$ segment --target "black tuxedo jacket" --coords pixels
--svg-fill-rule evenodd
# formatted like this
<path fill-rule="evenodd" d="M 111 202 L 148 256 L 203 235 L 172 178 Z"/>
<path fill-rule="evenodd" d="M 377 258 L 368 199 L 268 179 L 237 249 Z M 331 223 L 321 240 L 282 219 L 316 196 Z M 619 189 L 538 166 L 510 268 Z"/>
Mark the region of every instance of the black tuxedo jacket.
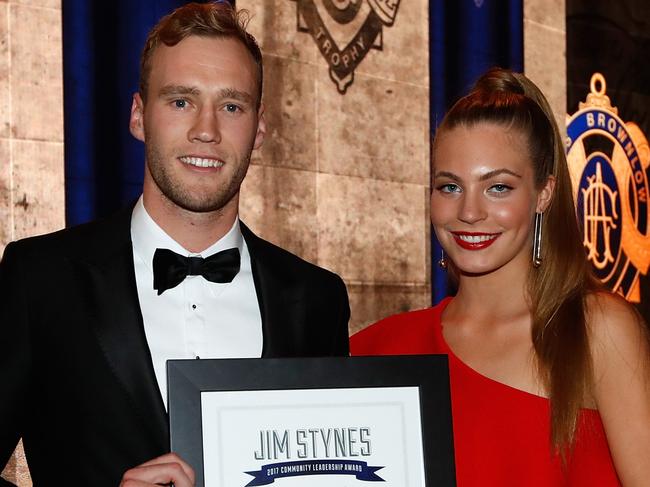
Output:
<path fill-rule="evenodd" d="M 116 486 L 125 470 L 168 451 L 168 430 L 167 417 L 154 374 L 137 295 L 130 232 L 131 211 L 123 211 L 110 219 L 8 244 L 0 268 L 0 465 L 4 465 L 21 436 L 35 486 L 65 485 Z M 348 355 L 349 304 L 344 284 L 338 276 L 315 266 L 259 238 L 242 225 L 242 231 L 250 252 L 253 274 L 262 317 L 263 335 L 263 357 Z"/>

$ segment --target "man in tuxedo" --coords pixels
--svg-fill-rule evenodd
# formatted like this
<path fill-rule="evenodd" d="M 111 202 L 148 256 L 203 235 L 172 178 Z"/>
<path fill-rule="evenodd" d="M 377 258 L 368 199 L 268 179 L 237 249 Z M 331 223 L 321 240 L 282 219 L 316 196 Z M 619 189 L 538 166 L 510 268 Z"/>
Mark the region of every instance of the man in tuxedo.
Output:
<path fill-rule="evenodd" d="M 239 191 L 253 150 L 260 147 L 266 133 L 262 89 L 262 56 L 254 38 L 245 31 L 245 21 L 226 2 L 186 5 L 160 21 L 148 37 L 142 57 L 140 89 L 133 99 L 130 123 L 131 134 L 144 142 L 146 155 L 143 194 L 134 207 L 102 221 L 8 244 L 0 268 L 0 321 L 2 344 L 0 359 L 0 462 L 3 466 L 21 436 L 35 485 L 117 485 L 125 471 L 123 486 L 174 482 L 177 487 L 192 484 L 191 469 L 168 450 L 165 360 L 176 358 L 273 357 L 347 355 L 348 300 L 343 280 L 255 236 L 238 218 Z"/>

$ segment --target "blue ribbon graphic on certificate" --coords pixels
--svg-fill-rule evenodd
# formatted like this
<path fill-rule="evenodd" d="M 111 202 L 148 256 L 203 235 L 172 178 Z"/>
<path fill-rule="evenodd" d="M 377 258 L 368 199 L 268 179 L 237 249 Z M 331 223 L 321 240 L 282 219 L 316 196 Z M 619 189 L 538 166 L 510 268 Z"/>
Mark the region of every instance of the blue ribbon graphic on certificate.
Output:
<path fill-rule="evenodd" d="M 255 478 L 244 487 L 267 485 L 273 483 L 278 478 L 313 475 L 330 475 L 334 474 L 347 475 L 354 475 L 356 479 L 362 481 L 383 482 L 385 481 L 374 472 L 385 467 L 382 466 L 369 466 L 367 462 L 350 460 L 316 460 L 299 461 L 279 463 L 265 465 L 258 471 L 244 472 L 255 477 Z"/>

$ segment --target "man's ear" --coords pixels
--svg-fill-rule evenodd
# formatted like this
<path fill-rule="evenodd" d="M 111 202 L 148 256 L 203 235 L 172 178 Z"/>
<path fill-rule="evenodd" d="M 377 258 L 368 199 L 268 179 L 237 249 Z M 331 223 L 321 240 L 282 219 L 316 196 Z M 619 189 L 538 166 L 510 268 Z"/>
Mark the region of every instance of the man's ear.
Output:
<path fill-rule="evenodd" d="M 137 139 L 144 142 L 145 138 L 144 123 L 143 119 L 144 115 L 144 103 L 139 93 L 135 93 L 133 96 L 131 111 L 130 115 L 129 128 L 132 135 Z"/>
<path fill-rule="evenodd" d="M 260 104 L 260 107 L 258 111 L 258 120 L 257 129 L 253 145 L 253 149 L 258 149 L 262 146 L 266 132 L 266 123 L 264 113 L 265 108 L 263 104 Z"/>
<path fill-rule="evenodd" d="M 542 188 L 539 192 L 537 198 L 536 212 L 544 212 L 549 206 L 553 196 L 556 182 L 556 178 L 550 174 L 547 179 Z"/>

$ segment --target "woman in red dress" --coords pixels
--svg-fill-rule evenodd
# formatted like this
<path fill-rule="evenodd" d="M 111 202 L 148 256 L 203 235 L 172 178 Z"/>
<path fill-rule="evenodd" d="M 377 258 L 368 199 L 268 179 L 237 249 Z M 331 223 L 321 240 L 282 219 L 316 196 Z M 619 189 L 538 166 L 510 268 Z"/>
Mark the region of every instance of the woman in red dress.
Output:
<path fill-rule="evenodd" d="M 495 69 L 481 76 L 473 90 L 450 110 L 437 131 L 433 147 L 432 225 L 446 255 L 441 261 L 458 283 L 458 293 L 433 308 L 389 317 L 351 337 L 351 350 L 354 355 L 445 353 L 449 358 L 457 481 L 459 486 L 650 486 L 650 343 L 645 323 L 624 300 L 601 289 L 589 271 L 576 218 L 563 142 L 547 102 L 536 86 L 521 74 Z"/>

